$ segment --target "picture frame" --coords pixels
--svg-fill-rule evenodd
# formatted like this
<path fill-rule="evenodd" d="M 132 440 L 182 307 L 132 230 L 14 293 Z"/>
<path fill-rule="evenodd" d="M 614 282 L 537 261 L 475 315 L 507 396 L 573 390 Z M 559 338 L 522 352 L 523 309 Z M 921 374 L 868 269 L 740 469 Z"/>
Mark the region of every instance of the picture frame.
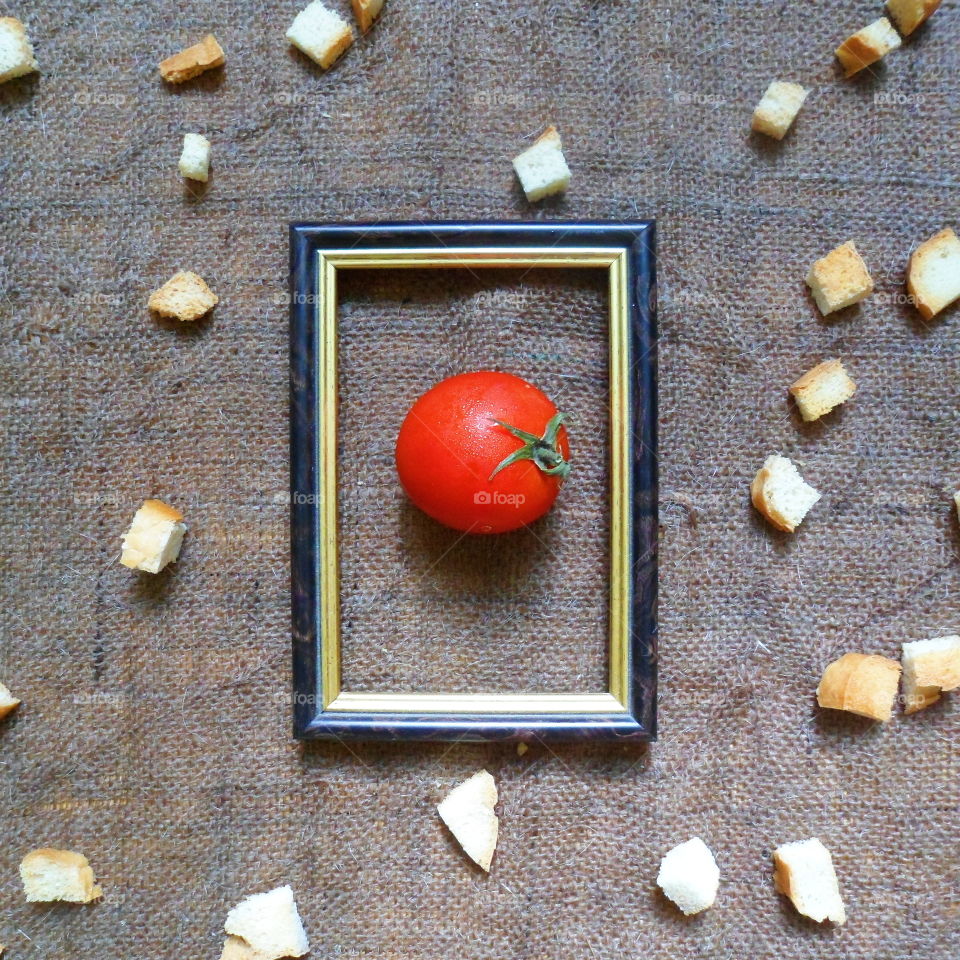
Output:
<path fill-rule="evenodd" d="M 297 223 L 290 225 L 290 329 L 291 581 L 293 652 L 293 730 L 298 739 L 489 741 L 653 740 L 656 736 L 657 640 L 657 366 L 655 222 L 644 220 L 632 222 L 386 222 L 351 224 Z M 337 339 L 338 271 L 354 269 L 456 269 L 518 268 L 591 268 L 607 270 L 609 290 L 610 445 L 610 583 L 608 685 L 603 691 L 530 693 L 354 692 L 342 689 L 337 498 Z"/>

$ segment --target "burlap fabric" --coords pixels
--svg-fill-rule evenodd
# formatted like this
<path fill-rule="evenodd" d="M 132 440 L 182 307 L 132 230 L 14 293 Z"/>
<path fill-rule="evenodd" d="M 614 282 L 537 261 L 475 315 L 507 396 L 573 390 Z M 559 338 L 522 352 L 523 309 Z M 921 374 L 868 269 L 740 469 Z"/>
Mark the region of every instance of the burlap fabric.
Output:
<path fill-rule="evenodd" d="M 899 642 L 958 630 L 958 535 L 947 493 L 960 485 L 956 454 L 957 310 L 928 325 L 897 298 L 909 248 L 956 218 L 955 82 L 960 11 L 953 0 L 888 64 L 851 83 L 838 81 L 830 53 L 844 36 L 881 15 L 880 3 L 852 0 L 799 4 L 693 1 L 452 5 L 390 0 L 382 23 L 325 76 L 282 40 L 297 4 L 80 3 L 3 4 L 28 22 L 44 74 L 0 87 L 5 561 L 1 676 L 25 702 L 1 737 L 0 937 L 13 957 L 217 958 L 226 910 L 247 893 L 292 883 L 317 957 L 399 958 L 954 958 L 960 951 L 956 853 L 958 708 L 949 700 L 885 728 L 816 710 L 813 693 L 822 666 L 848 648 L 897 655 Z M 286 224 L 293 219 L 658 217 L 660 235 L 662 596 L 660 742 L 648 749 L 454 746 L 301 746 L 290 739 L 288 618 Z M 605 295 L 594 279 L 529 277 L 354 281 L 344 308 L 344 449 L 359 454 L 343 472 L 347 676 L 357 685 L 502 684 L 592 686 L 602 669 L 602 476 L 587 457 L 554 518 L 492 560 L 493 544 L 461 543 L 452 550 L 402 504 L 391 477 L 390 446 L 405 393 L 456 369 L 496 362 L 538 381 L 582 410 L 574 442 L 592 451 L 603 415 L 597 344 Z M 837 931 L 799 919 L 771 886 L 770 851 L 781 842 L 817 835 L 832 849 L 851 919 Z M 498 778 L 502 835 L 490 878 L 470 867 L 439 823 L 432 807 L 448 788 L 482 765 Z M 107 893 L 92 907 L 25 905 L 15 871 L 24 852 L 42 844 L 75 848 L 88 854 Z M 764 457 L 777 449 L 795 458 L 825 498 L 794 538 L 770 533 L 749 509 L 747 483 Z M 148 494 L 181 505 L 191 528 L 179 564 L 153 579 L 116 565 L 120 533 Z M 715 850 L 724 876 L 717 907 L 694 921 L 682 918 L 653 887 L 660 856 L 695 833 Z M 810 261 L 853 237 L 877 278 L 877 293 L 861 309 L 821 322 L 802 284 Z M 516 186 L 508 158 L 549 120 L 558 123 L 575 179 L 566 198 L 530 209 Z M 861 386 L 856 400 L 821 424 L 802 426 L 785 399 L 786 385 L 816 361 L 840 354 Z M 149 318 L 146 297 L 179 266 L 200 272 L 223 298 L 210 321 L 185 329 Z M 780 146 L 748 136 L 749 112 L 772 77 L 800 80 L 815 89 L 791 137 Z M 227 50 L 227 70 L 172 91 L 159 84 L 155 62 L 211 29 Z M 197 129 L 214 141 L 214 178 L 202 197 L 185 188 L 175 169 L 180 137 Z M 479 576 L 497 562 L 503 583 Z"/>

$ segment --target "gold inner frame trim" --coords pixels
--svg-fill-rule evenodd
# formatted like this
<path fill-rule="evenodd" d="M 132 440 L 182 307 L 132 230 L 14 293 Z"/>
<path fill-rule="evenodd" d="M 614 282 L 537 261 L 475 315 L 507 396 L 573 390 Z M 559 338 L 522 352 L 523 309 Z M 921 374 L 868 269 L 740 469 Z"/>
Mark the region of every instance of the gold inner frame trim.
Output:
<path fill-rule="evenodd" d="M 323 639 L 319 668 L 324 711 L 373 713 L 490 715 L 507 714 L 553 715 L 616 714 L 628 712 L 629 689 L 631 485 L 629 455 L 629 405 L 627 252 L 623 248 L 583 247 L 439 248 L 422 248 L 318 250 L 317 255 L 317 451 L 319 506 L 317 540 L 320 548 L 317 620 Z M 609 346 L 611 449 L 611 539 L 608 691 L 593 693 L 472 694 L 351 692 L 342 690 L 336 457 L 338 400 L 337 337 L 338 269 L 505 268 L 607 268 L 609 288 Z"/>

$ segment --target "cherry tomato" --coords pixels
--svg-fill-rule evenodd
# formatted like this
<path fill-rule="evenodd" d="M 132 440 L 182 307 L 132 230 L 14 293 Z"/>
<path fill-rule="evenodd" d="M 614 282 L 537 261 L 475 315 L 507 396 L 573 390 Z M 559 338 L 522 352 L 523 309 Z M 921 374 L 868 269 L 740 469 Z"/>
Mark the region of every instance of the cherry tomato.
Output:
<path fill-rule="evenodd" d="M 412 501 L 431 517 L 452 528 L 473 533 L 496 533 L 514 530 L 533 522 L 550 509 L 570 468 L 568 440 L 562 414 L 542 391 L 519 377 L 502 372 L 482 371 L 457 375 L 438 383 L 415 402 L 401 426 L 396 446 L 396 463 L 401 483 Z"/>

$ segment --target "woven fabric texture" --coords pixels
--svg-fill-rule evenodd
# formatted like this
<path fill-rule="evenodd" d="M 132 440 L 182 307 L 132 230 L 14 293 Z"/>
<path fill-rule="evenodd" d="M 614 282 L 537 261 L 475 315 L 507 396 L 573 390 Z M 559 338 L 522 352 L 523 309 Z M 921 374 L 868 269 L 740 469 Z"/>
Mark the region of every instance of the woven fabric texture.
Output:
<path fill-rule="evenodd" d="M 883 14 L 879 0 L 824 0 L 815 4 L 686 0 L 445 4 L 388 0 L 382 21 L 325 74 L 283 40 L 297 2 L 0 2 L 0 10 L 27 22 L 42 74 L 0 86 L 0 276 L 3 540 L 0 677 L 25 703 L 0 730 L 0 938 L 12 959 L 88 956 L 146 960 L 219 956 L 224 916 L 243 895 L 292 883 L 315 956 L 365 960 L 666 958 L 944 960 L 960 955 L 957 846 L 960 711 L 954 698 L 884 727 L 817 709 L 813 693 L 824 665 L 849 649 L 898 656 L 899 643 L 960 630 L 960 535 L 950 496 L 959 485 L 957 308 L 926 324 L 901 296 L 909 250 L 958 217 L 960 161 L 955 145 L 960 4 L 951 0 L 900 50 L 854 81 L 841 81 L 831 53 L 843 38 Z M 287 513 L 287 224 L 293 220 L 647 218 L 659 225 L 661 420 L 660 742 L 649 747 L 466 746 L 300 745 L 291 739 Z M 602 458 L 584 456 L 556 511 L 537 532 L 503 544 L 461 542 L 431 568 L 450 541 L 406 508 L 391 479 L 390 446 L 405 403 L 443 374 L 498 363 L 575 403 L 574 450 L 603 450 L 603 288 L 591 276 L 522 277 L 352 278 L 344 300 L 344 554 L 346 676 L 358 686 L 594 685 L 603 668 L 605 528 Z M 801 919 L 771 885 L 771 852 L 780 843 L 818 835 L 833 853 L 850 920 L 837 930 Z M 470 867 L 433 808 L 448 789 L 483 765 L 500 786 L 501 839 L 489 878 Z M 87 854 L 106 892 L 96 906 L 26 905 L 16 872 L 22 855 L 44 845 Z M 795 536 L 773 533 L 750 509 L 747 485 L 766 455 L 789 454 L 824 497 Z M 120 535 L 148 495 L 180 506 L 190 528 L 179 563 L 153 578 L 118 565 Z M 694 834 L 714 849 L 723 875 L 717 906 L 695 920 L 682 917 L 654 887 L 660 856 Z M 853 238 L 878 283 L 863 306 L 823 322 L 803 285 L 811 261 Z M 574 179 L 565 198 L 527 205 L 509 162 L 550 121 L 558 125 Z M 815 362 L 841 355 L 860 392 L 824 422 L 803 426 L 787 401 L 786 387 Z M 146 298 L 179 267 L 202 274 L 222 299 L 210 318 L 192 327 L 150 318 Z M 793 131 L 781 145 L 749 134 L 750 112 L 772 78 L 813 88 Z M 227 51 L 226 68 L 174 89 L 160 83 L 155 64 L 210 31 Z M 183 185 L 176 164 L 185 131 L 213 141 L 212 179 L 205 191 Z"/>

